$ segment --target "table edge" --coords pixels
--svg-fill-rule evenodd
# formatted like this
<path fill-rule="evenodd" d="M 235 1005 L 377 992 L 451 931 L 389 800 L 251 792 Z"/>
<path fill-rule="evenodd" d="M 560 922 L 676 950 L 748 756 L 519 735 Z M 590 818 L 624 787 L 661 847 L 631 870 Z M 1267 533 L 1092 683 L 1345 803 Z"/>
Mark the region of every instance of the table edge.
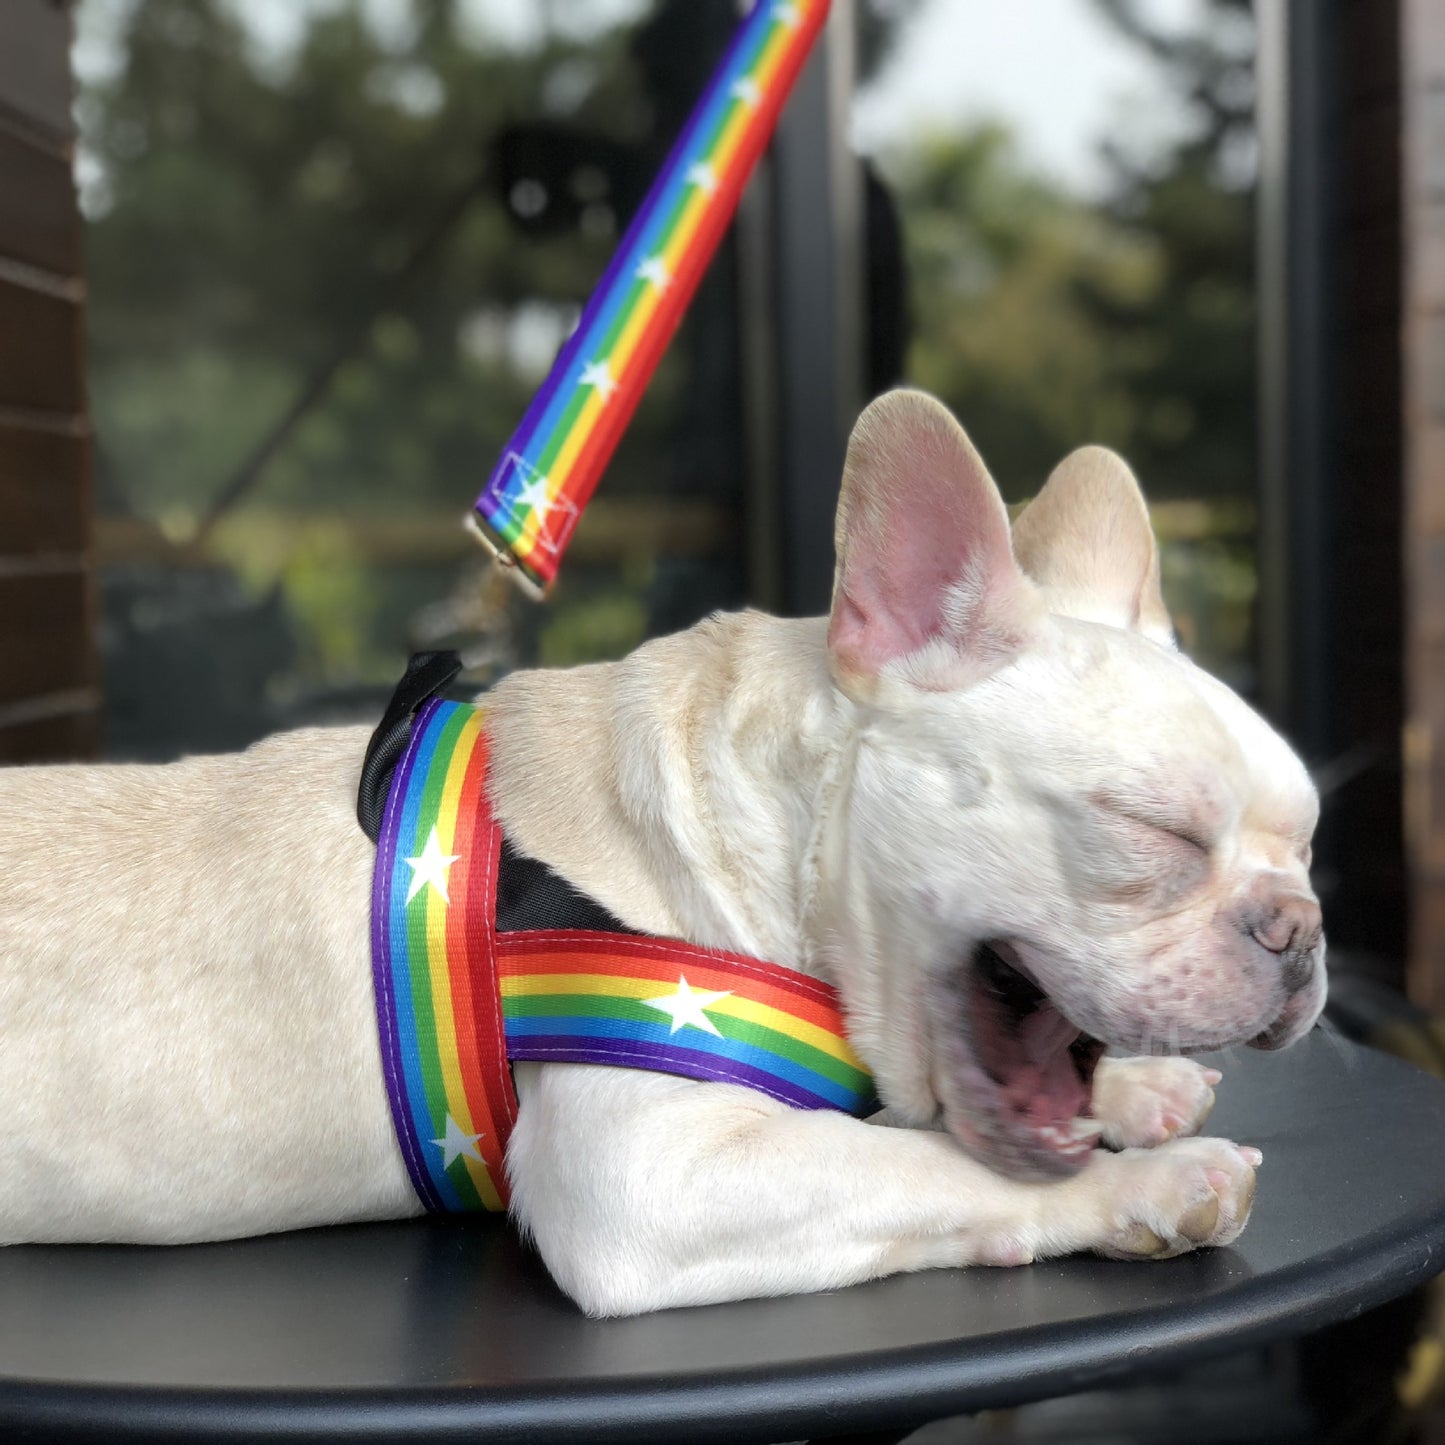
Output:
<path fill-rule="evenodd" d="M 681 1429 L 695 1441 L 796 1438 L 832 1431 L 900 1427 L 984 1408 L 1001 1408 L 1092 1388 L 1335 1324 L 1408 1292 L 1445 1268 L 1445 1203 L 1422 1208 L 1358 1242 L 1264 1276 L 1251 1276 L 1202 1300 L 1103 1315 L 1081 1322 L 1057 1323 L 873 1353 L 839 1355 L 798 1365 L 768 1365 L 678 1376 L 639 1376 L 596 1384 L 543 1380 L 504 1390 L 456 1384 L 432 1389 L 216 1390 L 71 1382 L 0 1376 L 0 1427 L 109 1442 L 187 1440 L 234 1442 L 264 1437 L 302 1443 L 345 1437 L 363 1441 L 415 1432 L 434 1442 L 675 1442 Z"/>

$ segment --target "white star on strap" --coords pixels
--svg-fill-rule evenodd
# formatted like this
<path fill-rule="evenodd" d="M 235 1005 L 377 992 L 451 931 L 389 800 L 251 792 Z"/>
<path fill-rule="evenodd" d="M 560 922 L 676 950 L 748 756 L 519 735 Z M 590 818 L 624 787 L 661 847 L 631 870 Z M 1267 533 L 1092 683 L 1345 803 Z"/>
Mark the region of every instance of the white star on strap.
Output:
<path fill-rule="evenodd" d="M 543 519 L 552 506 L 552 498 L 547 494 L 548 480 L 545 475 L 538 474 L 528 480 L 519 491 L 513 507 L 536 512 Z"/>
<path fill-rule="evenodd" d="M 698 162 L 689 167 L 686 177 L 688 184 L 698 187 L 709 195 L 716 191 L 719 183 L 714 169 L 708 164 L 704 162 Z"/>
<path fill-rule="evenodd" d="M 521 481 L 520 486 L 510 479 L 507 485 L 508 503 L 513 519 L 521 523 L 530 516 L 537 523 L 533 539 L 535 546 L 554 556 L 559 553 L 562 538 L 568 533 L 580 515 L 576 507 L 564 493 L 549 496 L 547 476 L 533 467 L 523 458 L 511 452 L 508 459 Z"/>
<path fill-rule="evenodd" d="M 579 384 L 594 387 L 607 400 L 619 384 L 610 374 L 609 365 L 606 360 L 585 364 Z"/>
<path fill-rule="evenodd" d="M 643 260 L 636 269 L 635 274 L 637 278 L 646 280 L 659 290 L 667 290 L 673 278 L 661 255 L 654 255 Z"/>
<path fill-rule="evenodd" d="M 449 1113 L 446 1117 L 444 1138 L 429 1141 L 443 1150 L 443 1168 L 448 1167 L 459 1157 L 465 1157 L 480 1163 L 485 1163 L 476 1147 L 478 1141 L 485 1136 L 481 1133 L 467 1134 Z"/>
<path fill-rule="evenodd" d="M 730 87 L 731 96 L 751 107 L 756 106 L 761 98 L 761 92 L 757 83 L 749 77 L 743 76 L 734 81 Z"/>
<path fill-rule="evenodd" d="M 642 1000 L 648 1006 L 669 1014 L 672 1020 L 669 1034 L 674 1034 L 684 1026 L 693 1026 L 720 1037 L 719 1030 L 703 1011 L 730 995 L 731 991 L 704 992 L 692 990 L 684 976 L 680 976 L 676 990 L 673 994 Z"/>
<path fill-rule="evenodd" d="M 445 855 L 442 851 L 436 827 L 433 826 L 422 854 L 405 860 L 414 871 L 406 900 L 409 904 L 421 889 L 429 884 L 439 893 L 445 903 L 449 903 L 447 888 L 447 874 L 450 867 L 461 855 Z"/>

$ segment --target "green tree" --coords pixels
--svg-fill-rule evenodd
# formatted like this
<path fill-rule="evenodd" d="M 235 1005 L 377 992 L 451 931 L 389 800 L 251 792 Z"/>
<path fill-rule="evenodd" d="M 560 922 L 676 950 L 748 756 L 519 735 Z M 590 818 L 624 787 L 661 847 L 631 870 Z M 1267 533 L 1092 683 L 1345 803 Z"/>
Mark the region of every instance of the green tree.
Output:
<path fill-rule="evenodd" d="M 362 328 L 332 390 L 266 472 L 260 493 L 275 506 L 312 506 L 358 499 L 402 510 L 423 501 L 464 507 L 473 479 L 506 438 L 536 379 L 516 358 L 518 309 L 527 306 L 543 345 L 604 263 L 613 238 L 608 224 L 520 245 L 488 171 L 489 143 L 504 126 L 549 112 L 628 141 L 645 127 L 619 31 L 584 44 L 553 37 L 533 53 L 468 45 L 449 4 L 418 4 L 403 42 L 388 44 L 368 26 L 355 2 L 313 18 L 293 64 L 281 75 L 266 64 L 231 8 L 211 0 L 139 0 L 126 33 L 122 74 L 86 95 L 85 143 L 104 167 L 110 204 L 90 227 L 92 377 L 101 441 L 116 490 L 144 515 L 195 514 L 314 369 Z M 405 289 L 394 294 L 388 280 L 436 217 L 465 195 L 476 196 Z"/>
<path fill-rule="evenodd" d="M 1031 175 L 1021 166 L 1007 130 L 986 124 L 958 135 L 933 137 L 889 164 L 904 216 L 914 330 L 909 377 L 946 399 L 965 423 L 1012 499 L 1031 495 L 1061 456 L 1085 438 L 1128 449 L 1138 425 L 1138 410 L 1119 345 L 1101 321 L 1093 298 L 1106 297 L 1119 308 L 1146 307 L 1158 284 L 1160 258 L 1155 244 Z"/>
<path fill-rule="evenodd" d="M 1192 125 L 1164 154 L 1141 161 L 1118 144 L 1108 148 L 1114 179 L 1106 209 L 1118 225 L 1152 244 L 1160 260 L 1156 284 L 1145 297 L 1121 298 L 1090 287 L 1083 293 L 1101 325 L 1123 340 L 1121 373 L 1139 407 L 1130 453 L 1159 494 L 1192 497 L 1253 497 L 1256 481 L 1256 384 L 1253 217 L 1254 141 L 1254 32 L 1251 0 L 1208 0 L 1195 27 L 1175 32 L 1151 23 L 1139 0 L 1094 0 L 1128 41 L 1145 49 L 1161 67 L 1190 112 Z"/>

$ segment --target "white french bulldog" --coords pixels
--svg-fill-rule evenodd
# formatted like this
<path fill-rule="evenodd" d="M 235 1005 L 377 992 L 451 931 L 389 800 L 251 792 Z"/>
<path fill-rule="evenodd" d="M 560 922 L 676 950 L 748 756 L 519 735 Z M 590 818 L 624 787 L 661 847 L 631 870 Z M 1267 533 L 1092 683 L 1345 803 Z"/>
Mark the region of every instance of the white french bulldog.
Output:
<path fill-rule="evenodd" d="M 1134 479 L 1116 455 L 1090 447 L 1067 458 L 1011 530 L 998 492 L 960 427 L 928 396 L 895 391 L 870 405 L 852 434 L 838 513 L 835 599 L 826 621 L 719 616 L 613 664 L 512 675 L 488 694 L 494 808 L 509 837 L 636 929 L 772 960 L 834 984 L 887 1111 L 875 1121 L 790 1109 L 743 1087 L 573 1063 L 517 1066 L 521 1114 L 508 1154 L 514 1214 L 567 1294 L 597 1316 L 834 1287 L 908 1269 L 1022 1262 L 1076 1251 L 1146 1258 L 1232 1241 L 1246 1224 L 1258 1151 L 1195 1137 L 1220 1076 L 1178 1056 L 1098 1061 L 1103 1047 L 1159 1056 L 1231 1045 L 1283 1048 L 1312 1026 L 1325 998 L 1324 942 L 1307 872 L 1317 799 L 1301 763 L 1260 717 L 1174 650 L 1146 510 Z M 393 1132 L 379 1052 L 368 937 L 373 848 L 353 816 L 366 728 L 291 732 L 234 755 L 153 767 L 45 767 L 0 772 L 0 1242 L 117 1240 L 172 1243 L 420 1213 Z"/>

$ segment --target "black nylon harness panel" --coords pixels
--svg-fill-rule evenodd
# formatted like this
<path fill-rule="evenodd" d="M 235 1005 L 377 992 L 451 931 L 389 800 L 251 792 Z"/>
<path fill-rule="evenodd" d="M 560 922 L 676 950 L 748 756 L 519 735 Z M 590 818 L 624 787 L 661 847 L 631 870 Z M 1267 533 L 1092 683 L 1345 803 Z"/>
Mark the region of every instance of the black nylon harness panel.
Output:
<path fill-rule="evenodd" d="M 360 826 L 374 844 L 378 842 L 386 803 L 395 767 L 407 744 L 416 711 L 425 703 L 452 683 L 463 668 L 460 657 L 455 651 L 437 651 L 413 654 L 366 749 L 358 788 L 357 815 Z"/>
<path fill-rule="evenodd" d="M 532 930 L 583 930 L 593 932 L 636 935 L 638 931 L 627 927 L 599 903 L 579 891 L 546 864 L 517 852 L 504 836 L 498 871 L 495 926 L 498 933 Z"/>

